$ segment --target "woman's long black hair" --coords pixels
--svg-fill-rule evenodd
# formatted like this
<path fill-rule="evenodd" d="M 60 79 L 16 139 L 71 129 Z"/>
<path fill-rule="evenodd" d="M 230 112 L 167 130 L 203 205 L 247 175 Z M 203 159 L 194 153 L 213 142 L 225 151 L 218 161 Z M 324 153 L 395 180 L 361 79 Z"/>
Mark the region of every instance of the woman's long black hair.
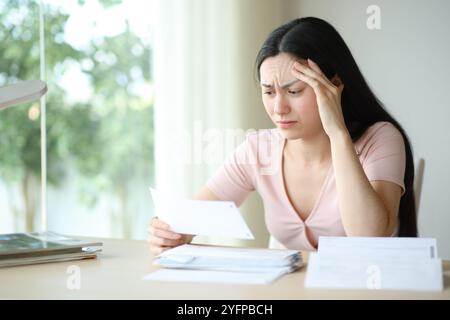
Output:
<path fill-rule="evenodd" d="M 381 121 L 391 122 L 401 133 L 404 139 L 406 155 L 406 167 L 404 180 L 405 186 L 405 192 L 401 198 L 399 212 L 399 223 L 398 236 L 405 237 L 417 237 L 417 223 L 415 202 L 413 189 L 414 173 L 414 165 L 411 147 L 407 135 L 400 125 L 383 107 L 381 103 L 373 93 L 366 82 L 345 42 L 333 26 L 321 19 L 313 17 L 306 17 L 291 21 L 275 29 L 268 37 L 257 55 L 256 66 L 258 80 L 260 76 L 259 72 L 261 65 L 266 58 L 275 56 L 281 53 L 288 53 L 298 58 L 305 59 L 309 58 L 318 64 L 324 74 L 330 79 L 337 74 L 345 86 L 342 95 L 342 109 L 346 125 L 353 142 L 357 141 L 371 124 Z"/>

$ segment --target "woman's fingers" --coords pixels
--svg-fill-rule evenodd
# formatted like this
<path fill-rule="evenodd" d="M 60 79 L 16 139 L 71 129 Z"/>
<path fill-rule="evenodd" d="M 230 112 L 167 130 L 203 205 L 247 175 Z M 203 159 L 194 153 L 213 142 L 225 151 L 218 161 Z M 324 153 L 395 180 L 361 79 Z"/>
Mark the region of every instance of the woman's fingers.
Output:
<path fill-rule="evenodd" d="M 184 240 L 182 239 L 176 239 L 178 240 L 173 239 L 163 238 L 155 236 L 151 236 L 149 240 L 150 244 L 161 247 L 172 247 L 180 245 L 184 243 Z"/>
<path fill-rule="evenodd" d="M 309 77 L 324 85 L 327 89 L 334 93 L 337 93 L 337 89 L 326 77 L 322 72 L 317 64 L 316 64 L 311 60 L 308 59 L 308 63 L 310 67 L 304 65 L 296 61 L 293 65 L 293 70 L 297 71 L 297 73 L 301 73 L 308 77 Z"/>
<path fill-rule="evenodd" d="M 194 236 L 193 235 L 181 234 L 171 231 L 168 224 L 155 217 L 150 221 L 149 232 L 149 236 L 148 241 L 151 253 L 154 255 L 158 255 L 167 250 L 180 245 L 191 242 Z"/>
<path fill-rule="evenodd" d="M 324 79 L 314 71 L 311 69 L 304 66 L 300 64 L 297 64 L 292 70 L 295 76 L 296 75 L 302 75 L 304 79 L 305 78 L 311 80 L 309 82 L 304 80 L 300 77 L 301 80 L 307 82 L 308 84 L 312 83 L 315 87 L 320 88 L 320 84 L 329 91 L 334 92 L 334 88 Z"/>
<path fill-rule="evenodd" d="M 306 68 L 310 70 L 312 69 L 315 73 L 320 79 L 321 80 L 323 80 L 323 83 L 327 85 L 331 90 L 332 88 L 336 89 L 336 87 L 325 75 L 320 68 L 317 63 L 316 63 L 310 59 L 307 59 L 307 61 L 309 68 L 305 66 Z"/>
<path fill-rule="evenodd" d="M 302 72 L 297 69 L 293 68 L 291 71 L 294 76 L 302 81 L 306 83 L 313 88 L 317 95 L 317 90 L 320 90 L 320 85 L 319 87 L 320 82 L 317 80 L 313 78 L 308 76 Z"/>
<path fill-rule="evenodd" d="M 315 62 L 310 59 L 307 59 L 308 66 L 320 76 L 325 80 L 327 80 L 329 84 L 332 84 L 325 75 L 320 68 Z"/>
<path fill-rule="evenodd" d="M 156 228 L 152 227 L 150 227 L 149 231 L 152 235 L 157 237 L 170 239 L 177 240 L 181 239 L 182 237 L 182 235 L 174 232 Z"/>
<path fill-rule="evenodd" d="M 152 219 L 150 225 L 156 228 L 167 229 L 165 230 L 169 229 L 169 225 L 163 221 L 158 218 L 159 217 L 155 217 L 153 218 Z"/>

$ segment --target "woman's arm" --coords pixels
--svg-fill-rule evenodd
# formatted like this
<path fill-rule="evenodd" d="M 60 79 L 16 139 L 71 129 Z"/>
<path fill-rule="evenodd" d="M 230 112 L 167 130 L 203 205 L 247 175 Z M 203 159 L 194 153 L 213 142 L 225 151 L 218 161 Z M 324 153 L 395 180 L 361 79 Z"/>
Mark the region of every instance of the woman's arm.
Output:
<path fill-rule="evenodd" d="M 401 187 L 394 183 L 385 181 L 377 181 L 369 182 L 365 174 L 361 164 L 357 156 L 351 139 L 347 131 L 344 131 L 330 136 L 331 149 L 333 166 L 335 173 L 336 185 L 338 196 L 339 207 L 344 228 L 348 236 L 391 236 L 394 232 L 397 225 L 397 213 L 399 208 L 401 193 Z"/>
<path fill-rule="evenodd" d="M 370 183 L 357 156 L 349 133 L 346 127 L 342 111 L 341 98 L 344 86 L 337 75 L 331 81 L 327 79 L 316 63 L 308 59 L 308 66 L 296 62 L 293 66 L 292 75 L 309 84 L 315 91 L 318 108 L 323 128 L 330 140 L 333 167 L 335 172 L 336 185 L 338 196 L 339 207 L 344 228 L 348 236 L 391 236 L 397 225 L 397 214 L 399 207 L 401 192 L 400 186 L 386 181 L 379 181 Z"/>
<path fill-rule="evenodd" d="M 203 186 L 193 197 L 194 200 L 206 200 L 217 201 L 221 200 L 206 186 Z"/>

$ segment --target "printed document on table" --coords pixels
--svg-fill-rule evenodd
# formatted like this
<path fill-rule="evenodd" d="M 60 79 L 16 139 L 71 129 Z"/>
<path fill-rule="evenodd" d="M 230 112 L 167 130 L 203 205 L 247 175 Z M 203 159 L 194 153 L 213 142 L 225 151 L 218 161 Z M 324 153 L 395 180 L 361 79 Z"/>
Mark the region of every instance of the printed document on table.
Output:
<path fill-rule="evenodd" d="M 442 259 L 419 259 L 421 260 L 403 258 L 399 259 L 395 259 L 376 257 L 372 259 L 365 257 L 341 258 L 337 254 L 323 255 L 319 253 L 311 253 L 308 262 L 308 268 L 305 280 L 305 287 L 310 288 L 384 289 L 395 290 L 434 291 L 443 291 Z"/>
<path fill-rule="evenodd" d="M 309 254 L 308 268 L 305 280 L 305 288 L 338 288 L 371 289 L 408 290 L 425 291 L 439 291 L 443 289 L 442 260 L 437 257 L 437 250 L 436 239 L 432 238 L 359 237 L 319 237 L 318 252 Z"/>
<path fill-rule="evenodd" d="M 234 203 L 230 201 L 211 201 L 182 199 L 178 199 L 168 194 L 150 188 L 151 193 L 156 210 L 156 215 L 170 225 L 172 231 L 179 233 L 218 237 L 245 239 L 255 239 Z"/>

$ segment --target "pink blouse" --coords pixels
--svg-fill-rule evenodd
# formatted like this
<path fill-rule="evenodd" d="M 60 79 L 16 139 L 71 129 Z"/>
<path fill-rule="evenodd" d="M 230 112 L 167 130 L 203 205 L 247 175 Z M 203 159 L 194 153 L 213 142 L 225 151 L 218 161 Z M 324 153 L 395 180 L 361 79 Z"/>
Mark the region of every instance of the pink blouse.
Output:
<path fill-rule="evenodd" d="M 311 212 L 304 221 L 300 217 L 289 201 L 284 185 L 282 171 L 282 161 L 283 151 L 286 140 L 282 135 L 278 128 L 261 130 L 248 135 L 245 141 L 237 147 L 229 158 L 207 182 L 207 187 L 220 199 L 226 201 L 234 201 L 239 207 L 250 193 L 255 190 L 259 193 L 263 201 L 265 214 L 265 221 L 270 234 L 287 248 L 302 250 L 316 250 L 318 236 L 345 236 L 338 205 L 338 199 L 333 166 L 330 167 L 317 200 Z M 368 128 L 361 138 L 355 144 L 355 149 L 367 177 L 369 181 L 380 180 L 392 182 L 400 186 L 403 194 L 405 190 L 404 183 L 405 164 L 406 166 L 404 141 L 400 132 L 390 122 L 378 122 Z"/>

